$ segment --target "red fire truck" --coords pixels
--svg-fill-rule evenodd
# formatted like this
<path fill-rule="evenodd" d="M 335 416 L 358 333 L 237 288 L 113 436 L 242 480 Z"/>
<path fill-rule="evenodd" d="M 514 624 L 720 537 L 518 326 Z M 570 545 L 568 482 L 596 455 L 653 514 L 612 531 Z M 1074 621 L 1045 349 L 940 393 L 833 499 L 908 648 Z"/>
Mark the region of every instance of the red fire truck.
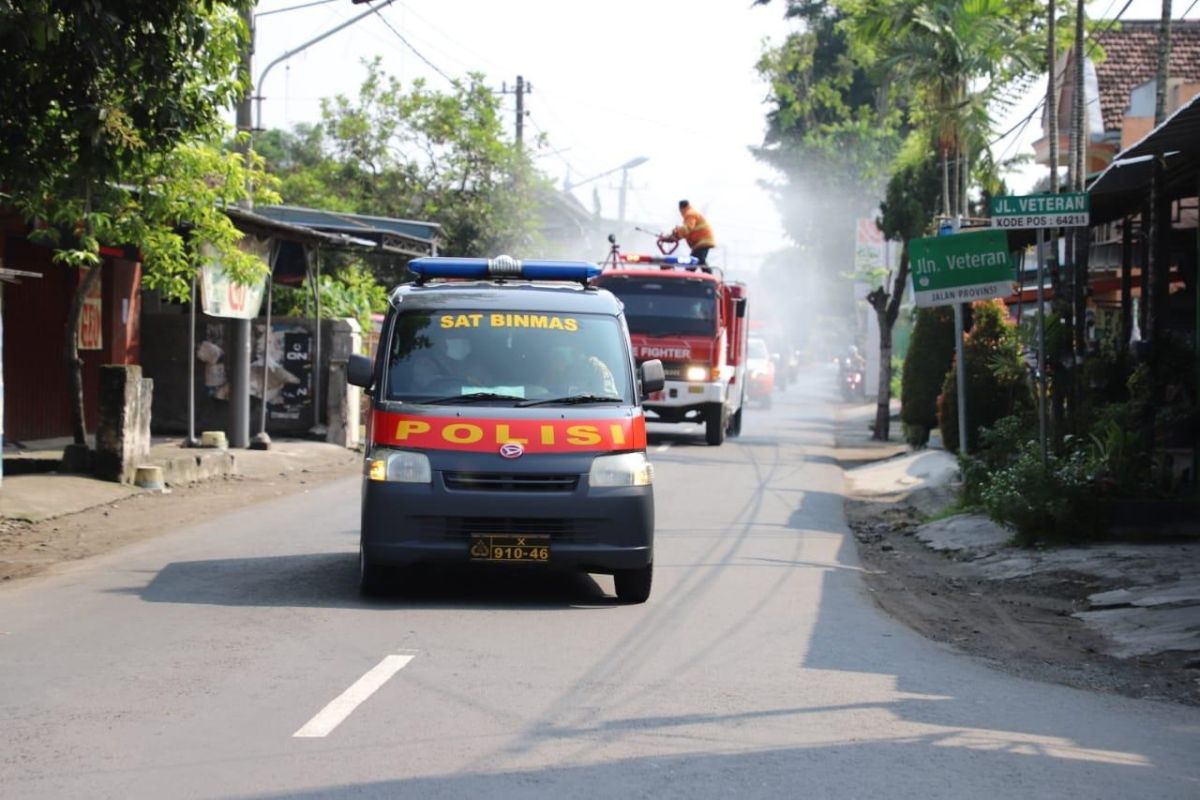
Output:
<path fill-rule="evenodd" d="M 747 295 L 745 284 L 726 280 L 718 267 L 699 266 L 691 256 L 621 254 L 615 245 L 596 283 L 622 300 L 637 363 L 655 359 L 662 361 L 666 379 L 665 389 L 649 396 L 643 404 L 650 421 L 704 423 L 708 445 L 720 445 L 726 437 L 740 434 L 746 387 Z"/>

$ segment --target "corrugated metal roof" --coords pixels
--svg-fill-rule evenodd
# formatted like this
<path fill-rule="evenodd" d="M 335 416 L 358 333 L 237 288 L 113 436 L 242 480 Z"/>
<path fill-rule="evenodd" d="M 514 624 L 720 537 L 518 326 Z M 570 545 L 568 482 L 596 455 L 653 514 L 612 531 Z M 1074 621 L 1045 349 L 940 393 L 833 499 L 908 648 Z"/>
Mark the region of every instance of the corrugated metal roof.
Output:
<path fill-rule="evenodd" d="M 1200 152 L 1200 95 L 1197 95 L 1177 110 L 1162 123 L 1140 140 L 1116 156 L 1117 159 L 1128 159 L 1158 153 L 1181 152 L 1194 155 Z"/>
<path fill-rule="evenodd" d="M 333 231 L 375 238 L 385 236 L 400 237 L 422 245 L 425 250 L 440 234 L 441 226 L 436 223 L 330 211 L 282 205 L 258 207 L 257 212 L 279 221 L 326 231 Z"/>
<path fill-rule="evenodd" d="M 1168 195 L 1175 199 L 1196 196 L 1197 175 L 1200 170 L 1200 96 L 1196 96 L 1139 141 L 1117 155 L 1113 162 L 1091 183 L 1088 190 L 1091 197 L 1091 225 L 1098 225 L 1138 211 L 1150 187 L 1155 157 L 1160 156 L 1164 159 L 1165 186 Z"/>

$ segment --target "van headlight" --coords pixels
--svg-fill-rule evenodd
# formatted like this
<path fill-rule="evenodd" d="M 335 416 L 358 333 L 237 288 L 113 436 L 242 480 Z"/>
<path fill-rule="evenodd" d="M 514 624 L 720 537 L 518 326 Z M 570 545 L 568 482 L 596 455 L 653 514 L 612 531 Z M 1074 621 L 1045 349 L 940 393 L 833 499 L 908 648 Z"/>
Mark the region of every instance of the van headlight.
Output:
<path fill-rule="evenodd" d="M 367 474 L 370 480 L 409 483 L 431 483 L 431 466 L 427 455 L 416 452 L 380 448 L 373 451 L 371 457 L 367 461 Z"/>
<path fill-rule="evenodd" d="M 596 457 L 593 461 L 589 475 L 589 487 L 618 487 L 647 486 L 652 484 L 653 468 L 643 452 L 635 452 L 613 455 Z"/>

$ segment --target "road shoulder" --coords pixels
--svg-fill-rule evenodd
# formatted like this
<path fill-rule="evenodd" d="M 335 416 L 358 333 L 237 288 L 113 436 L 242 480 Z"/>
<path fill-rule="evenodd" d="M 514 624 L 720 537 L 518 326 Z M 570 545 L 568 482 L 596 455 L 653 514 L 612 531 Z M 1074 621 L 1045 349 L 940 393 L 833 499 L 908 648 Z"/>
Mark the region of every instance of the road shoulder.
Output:
<path fill-rule="evenodd" d="M 0 584 L 10 584 L 42 574 L 61 565 L 98 555 L 198 522 L 208 517 L 281 496 L 309 490 L 317 485 L 358 474 L 361 457 L 357 452 L 321 443 L 287 442 L 271 451 L 239 453 L 239 474 L 170 488 L 169 493 L 129 490 L 93 507 L 35 522 L 0 517 Z M 64 481 L 60 491 L 70 491 L 69 481 Z"/>
<path fill-rule="evenodd" d="M 950 460 L 944 453 L 928 458 L 901 455 L 905 449 L 895 441 L 874 443 L 854 408 L 841 408 L 836 454 L 847 471 L 846 513 L 865 569 L 866 588 L 879 608 L 926 637 L 985 660 L 1000 669 L 1026 678 L 1142 698 L 1200 705 L 1200 651 L 1171 650 L 1120 657 L 1114 654 L 1131 649 L 1083 620 L 1096 612 L 1097 595 L 1129 587 L 1129 560 L 1116 561 L 1117 548 L 1067 549 L 1045 553 L 1012 548 L 992 531 L 973 533 L 980 546 L 961 545 L 945 534 L 940 540 L 928 535 L 929 520 L 954 499 L 937 475 L 924 482 L 918 478 Z M 1137 545 L 1143 571 L 1153 572 L 1154 564 L 1178 560 L 1181 546 L 1193 560 L 1200 551 L 1200 544 Z M 863 491 L 863 471 L 894 471 L 883 478 L 893 477 L 891 493 Z M 968 529 L 972 520 L 964 518 L 946 527 Z M 1101 568 L 1106 560 L 1120 569 Z"/>

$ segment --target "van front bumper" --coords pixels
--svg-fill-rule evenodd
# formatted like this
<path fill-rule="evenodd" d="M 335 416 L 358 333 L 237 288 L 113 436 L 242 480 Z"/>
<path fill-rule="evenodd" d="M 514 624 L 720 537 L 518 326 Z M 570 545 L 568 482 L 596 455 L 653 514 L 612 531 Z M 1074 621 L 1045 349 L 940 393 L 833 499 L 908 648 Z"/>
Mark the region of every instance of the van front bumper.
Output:
<path fill-rule="evenodd" d="M 526 536 L 546 542 L 551 550 L 547 566 L 599 573 L 641 568 L 653 562 L 654 512 L 652 486 L 588 489 L 583 475 L 575 492 L 452 491 L 446 488 L 439 471 L 434 473 L 432 484 L 410 484 L 364 480 L 361 539 L 364 556 L 375 563 L 402 566 L 430 563 L 483 563 L 470 559 L 470 543 L 479 535 Z"/>

